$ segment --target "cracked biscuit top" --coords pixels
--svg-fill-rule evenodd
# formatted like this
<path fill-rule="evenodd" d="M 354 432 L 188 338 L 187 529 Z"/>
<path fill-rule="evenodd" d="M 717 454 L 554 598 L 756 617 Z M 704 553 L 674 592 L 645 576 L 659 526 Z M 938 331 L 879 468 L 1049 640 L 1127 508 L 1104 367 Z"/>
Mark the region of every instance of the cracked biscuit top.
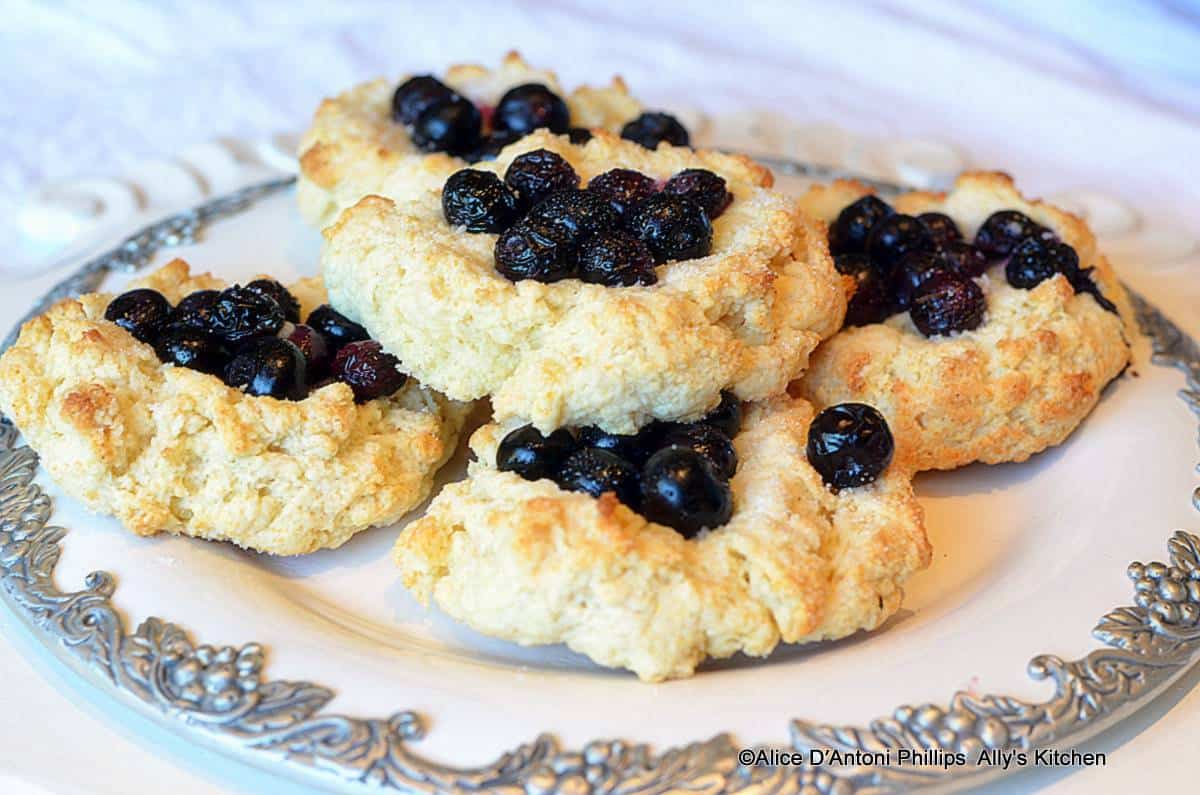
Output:
<path fill-rule="evenodd" d="M 897 456 L 914 469 L 951 469 L 977 461 L 991 463 L 1019 461 L 1065 440 L 1095 406 L 1103 388 L 1130 363 L 1133 316 L 1125 291 L 1083 221 L 1045 202 L 1025 199 L 1004 173 L 965 173 L 948 194 L 910 192 L 887 204 L 852 182 L 815 187 L 801 202 L 811 214 L 830 222 L 830 250 L 851 291 L 845 329 L 818 347 L 808 372 L 790 389 L 821 406 L 850 401 L 869 403 L 884 413 L 897 440 Z"/>
<path fill-rule="evenodd" d="M 332 304 L 362 325 L 425 383 L 461 401 L 490 395 L 499 421 L 524 420 L 547 432 L 563 425 L 595 425 L 627 434 L 654 419 L 694 419 L 717 405 L 725 388 L 746 401 L 781 394 L 787 382 L 801 373 L 815 344 L 841 326 L 845 292 L 828 256 L 824 225 L 798 212 L 796 201 L 771 190 L 769 172 L 744 158 L 662 144 L 654 151 L 600 131 L 583 146 L 539 130 L 506 149 L 498 160 L 474 165 L 470 184 L 461 175 L 463 163 L 435 155 L 389 177 L 385 193 L 395 198 L 366 197 L 327 229 L 322 271 Z M 463 200 L 449 201 L 451 187 L 464 181 Z M 512 200 L 514 215 L 488 225 Z M 616 170 L 634 172 L 643 179 L 613 180 Z"/>
<path fill-rule="evenodd" d="M 277 554 L 298 554 L 341 545 L 356 532 L 395 521 L 427 496 L 435 473 L 452 452 L 467 409 L 396 373 L 380 378 L 379 365 L 391 367 L 368 342 L 337 341 L 337 324 L 327 323 L 307 337 L 280 313 L 318 324 L 330 318 L 318 280 L 306 279 L 288 289 L 264 279 L 234 289 L 209 274 L 193 274 L 177 259 L 117 297 L 96 293 L 65 300 L 25 325 L 16 343 L 0 359 L 0 409 L 13 420 L 59 486 L 97 512 L 112 515 L 141 536 L 167 532 L 218 540 Z M 345 353 L 321 364 L 325 345 Z M 169 321 L 152 330 L 163 306 L 170 310 Z M 277 292 L 279 300 L 265 300 L 257 290 Z M 303 377 L 322 365 L 328 375 Z"/>

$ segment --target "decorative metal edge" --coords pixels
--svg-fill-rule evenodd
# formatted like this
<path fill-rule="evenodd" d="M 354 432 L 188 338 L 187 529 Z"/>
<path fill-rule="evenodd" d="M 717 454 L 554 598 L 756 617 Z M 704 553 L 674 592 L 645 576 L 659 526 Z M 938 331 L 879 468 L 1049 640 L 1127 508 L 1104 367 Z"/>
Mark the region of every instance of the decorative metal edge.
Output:
<path fill-rule="evenodd" d="M 311 682 L 263 679 L 264 649 L 255 642 L 240 647 L 196 645 L 182 628 L 158 618 L 149 618 L 129 634 L 112 600 L 116 584 L 108 572 L 91 572 L 82 591 L 62 592 L 52 579 L 66 529 L 49 525 L 53 502 L 35 482 L 38 454 L 17 443 L 17 428 L 0 415 L 0 583 L 6 602 L 59 656 L 82 664 L 108 682 L 108 689 L 250 755 L 261 755 L 304 771 L 325 773 L 337 780 L 408 792 L 471 793 L 482 791 L 582 794 L 592 792 L 759 792 L 846 795 L 951 787 L 999 774 L 999 768 L 943 765 L 946 754 L 1034 750 L 1091 736 L 1160 692 L 1200 658 L 1200 537 L 1179 530 L 1168 542 L 1171 563 L 1130 564 L 1126 574 L 1134 581 L 1135 605 L 1116 608 L 1101 619 L 1092 634 L 1106 645 L 1073 662 L 1041 654 L 1028 664 L 1031 678 L 1052 680 L 1056 691 L 1046 702 L 1029 702 L 1006 696 L 956 693 L 947 705 L 902 706 L 865 727 L 827 726 L 793 719 L 789 747 L 763 751 L 800 751 L 806 761 L 816 748 L 866 754 L 906 751 L 927 754 L 929 764 L 867 763 L 855 764 L 745 765 L 728 734 L 654 754 L 649 745 L 600 739 L 576 751 L 564 750 L 546 733 L 480 767 L 458 768 L 427 760 L 410 747 L 424 734 L 420 717 L 408 710 L 383 718 L 358 718 L 322 712 L 335 693 Z M 59 299 L 96 289 L 108 271 L 141 267 L 160 249 L 192 242 L 208 222 L 238 213 L 257 199 L 288 188 L 294 177 L 255 185 L 147 227 L 117 248 L 89 262 L 51 290 L 30 314 L 35 314 Z M 1133 296 L 1143 331 L 1153 340 L 1156 364 L 1184 369 L 1188 384 L 1181 396 L 1200 417 L 1200 347 L 1146 301 Z"/>

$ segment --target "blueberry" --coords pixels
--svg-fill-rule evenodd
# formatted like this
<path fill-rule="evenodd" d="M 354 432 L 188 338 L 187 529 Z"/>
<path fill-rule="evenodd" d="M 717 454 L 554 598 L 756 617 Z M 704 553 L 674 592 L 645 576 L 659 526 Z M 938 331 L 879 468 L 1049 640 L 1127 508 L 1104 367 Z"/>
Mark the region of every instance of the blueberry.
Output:
<path fill-rule="evenodd" d="M 184 326 L 172 326 L 163 331 L 154 344 L 156 354 L 161 361 L 212 375 L 220 375 L 230 360 L 230 352 L 226 345 L 211 335 L 201 330 Z"/>
<path fill-rule="evenodd" d="M 456 96 L 433 104 L 420 113 L 412 126 L 412 140 L 419 149 L 429 152 L 442 151 L 455 155 L 467 155 L 477 148 L 481 139 L 482 118 L 479 111 L 474 104 L 464 98 Z"/>
<path fill-rule="evenodd" d="M 140 341 L 151 343 L 168 321 L 172 311 L 171 305 L 162 294 L 154 290 L 142 288 L 129 291 L 115 297 L 107 306 L 104 317 L 127 331 Z"/>
<path fill-rule="evenodd" d="M 657 184 L 654 179 L 637 171 L 629 169 L 617 168 L 603 173 L 591 179 L 587 186 L 587 190 L 596 193 L 609 201 L 620 214 L 624 215 L 641 202 L 657 192 Z"/>
<path fill-rule="evenodd" d="M 975 245 L 991 259 L 1001 259 L 1010 255 L 1019 243 L 1029 237 L 1041 236 L 1046 230 L 1023 213 L 1013 210 L 1003 210 L 994 213 L 987 218 L 976 233 Z"/>
<path fill-rule="evenodd" d="M 975 329 L 982 323 L 986 307 L 986 299 L 980 287 L 971 279 L 950 271 L 941 271 L 926 278 L 914 293 L 909 311 L 911 319 L 921 333 L 928 337 Z"/>
<path fill-rule="evenodd" d="M 663 192 L 678 195 L 692 200 L 704 209 L 710 220 L 714 220 L 721 215 L 733 200 L 733 195 L 728 191 L 726 181 L 714 172 L 704 169 L 686 169 L 672 176 L 664 185 Z"/>
<path fill-rule="evenodd" d="M 252 340 L 241 348 L 225 368 L 224 381 L 231 387 L 243 389 L 247 394 L 257 396 L 268 396 L 280 399 L 301 400 L 307 395 L 306 366 L 303 354 L 293 343 L 274 337 L 265 337 Z"/>
<path fill-rule="evenodd" d="M 608 450 L 593 448 L 583 448 L 572 453 L 564 460 L 555 478 L 559 486 L 565 490 L 585 492 L 596 498 L 606 492 L 614 493 L 620 502 L 632 508 L 637 509 L 640 495 L 639 472 L 632 463 Z"/>
<path fill-rule="evenodd" d="M 581 179 L 572 166 L 562 157 L 556 153 L 545 149 L 539 149 L 521 154 L 510 163 L 504 178 L 505 183 L 516 192 L 525 207 L 529 207 L 556 191 L 577 188 Z"/>
<path fill-rule="evenodd" d="M 479 145 L 465 158 L 470 162 L 494 160 L 505 147 L 519 140 L 525 136 L 514 132 L 493 130 L 490 134 L 480 140 Z"/>
<path fill-rule="evenodd" d="M 873 225 L 867 238 L 866 252 L 874 267 L 885 276 L 890 276 L 892 271 L 904 255 L 914 251 L 934 250 L 933 240 L 929 232 L 921 222 L 909 215 L 895 213 L 880 220 Z"/>
<path fill-rule="evenodd" d="M 579 278 L 585 282 L 611 286 L 654 285 L 657 281 L 654 258 L 646 244 L 622 231 L 610 230 L 589 237 L 580 245 L 577 255 Z"/>
<path fill-rule="evenodd" d="M 369 335 L 365 328 L 346 317 L 327 304 L 314 309 L 309 315 L 307 325 L 323 336 L 329 348 L 329 353 L 334 353 L 343 346 L 350 343 L 369 339 Z"/>
<path fill-rule="evenodd" d="M 641 513 L 650 521 L 673 528 L 688 539 L 704 528 L 715 528 L 727 523 L 732 514 L 733 500 L 729 485 L 716 474 L 706 459 L 692 449 L 681 447 L 667 447 L 654 454 L 644 466 L 641 479 L 642 501 Z"/>
<path fill-rule="evenodd" d="M 284 319 L 293 323 L 299 323 L 301 308 L 299 302 L 289 290 L 277 281 L 269 279 L 257 279 L 245 285 L 246 289 L 256 292 L 275 301 L 283 312 Z"/>
<path fill-rule="evenodd" d="M 204 330 L 208 330 L 211 326 L 210 316 L 212 308 L 220 297 L 220 291 L 212 289 L 205 289 L 192 292 L 180 300 L 171 314 L 168 323 L 173 326 L 181 326 Z"/>
<path fill-rule="evenodd" d="M 507 130 L 524 134 L 540 128 L 548 128 L 555 133 L 566 133 L 569 125 L 569 111 L 565 102 L 544 84 L 530 83 L 517 86 L 507 91 L 498 102 L 493 117 L 493 126 L 499 130 Z"/>
<path fill-rule="evenodd" d="M 915 251 L 904 256 L 893 271 L 890 281 L 890 288 L 893 307 L 898 311 L 903 311 L 908 309 L 917 290 L 933 275 L 947 271 L 945 260 L 932 251 Z"/>
<path fill-rule="evenodd" d="M 545 283 L 552 283 L 575 275 L 575 263 L 571 246 L 557 237 L 557 230 L 521 221 L 499 235 L 494 248 L 495 269 L 507 279 L 514 282 L 529 279 Z"/>
<path fill-rule="evenodd" d="M 494 173 L 473 169 L 462 169 L 448 177 L 442 192 L 442 209 L 447 222 L 452 226 L 463 227 L 469 232 L 499 233 L 513 224 L 517 216 L 517 197 Z"/>
<path fill-rule="evenodd" d="M 695 451 L 707 460 L 716 474 L 723 479 L 729 479 L 734 475 L 737 465 L 737 456 L 730 437 L 714 426 L 698 423 L 680 427 L 666 434 L 664 440 L 664 446 L 684 447 Z"/>
<path fill-rule="evenodd" d="M 842 209 L 838 216 L 830 226 L 828 238 L 830 253 L 835 256 L 841 254 L 865 254 L 867 238 L 871 229 L 877 222 L 894 213 L 893 207 L 872 194 L 861 198 Z"/>
<path fill-rule="evenodd" d="M 610 433 L 594 426 L 589 426 L 578 429 L 579 444 L 584 447 L 589 447 L 608 451 L 639 466 L 645 462 L 657 447 L 647 444 L 647 438 L 644 434 L 626 435 Z"/>
<path fill-rule="evenodd" d="M 509 432 L 498 446 L 496 464 L 499 470 L 513 472 L 526 480 L 532 481 L 555 476 L 566 458 L 575 449 L 575 440 L 566 429 L 558 429 L 546 437 L 530 424 Z"/>
<path fill-rule="evenodd" d="M 688 131 L 673 115 L 660 112 L 645 112 L 623 126 L 621 133 L 622 138 L 635 142 L 648 149 L 656 149 L 659 143 L 664 141 L 675 146 L 687 146 L 691 143 Z"/>
<path fill-rule="evenodd" d="M 235 285 L 222 291 L 210 309 L 208 317 L 208 331 L 225 341 L 235 345 L 255 337 L 273 335 L 281 328 L 285 320 L 284 311 L 274 299 L 249 287 Z"/>
<path fill-rule="evenodd" d="M 616 229 L 619 225 L 619 216 L 609 203 L 594 193 L 576 188 L 556 191 L 537 203 L 527 214 L 522 223 L 548 230 L 558 240 L 573 249 L 585 238 L 606 231 Z"/>
<path fill-rule="evenodd" d="M 575 145 L 584 145 L 593 138 L 592 132 L 588 128 L 573 127 L 568 130 L 568 138 L 571 143 Z"/>
<path fill-rule="evenodd" d="M 646 199 L 625 219 L 628 230 L 648 245 L 657 262 L 692 259 L 706 256 L 711 252 L 712 236 L 712 226 L 704 210 L 694 202 L 686 198 L 660 193 Z"/>
<path fill-rule="evenodd" d="M 330 362 L 330 351 L 325 337 L 309 325 L 298 324 L 284 329 L 289 332 L 282 337 L 297 346 L 305 357 L 307 373 L 310 381 L 314 382 L 324 377 L 328 370 Z"/>
<path fill-rule="evenodd" d="M 400 84 L 393 95 L 392 114 L 394 119 L 403 124 L 413 124 L 424 111 L 433 105 L 453 99 L 457 96 L 453 90 L 431 75 L 413 76 Z"/>
<path fill-rule="evenodd" d="M 841 274 L 858 276 L 871 268 L 869 259 L 864 254 L 856 253 L 846 253 L 833 256 L 835 268 Z"/>
<path fill-rule="evenodd" d="M 988 270 L 990 263 L 986 254 L 973 245 L 962 241 L 952 241 L 941 247 L 939 253 L 949 269 L 968 277 L 977 277 L 982 275 Z"/>
<path fill-rule="evenodd" d="M 741 428 L 742 416 L 741 401 L 731 391 L 722 391 L 720 403 L 699 421 L 702 424 L 713 426 L 724 433 L 731 439 L 737 435 Z"/>
<path fill-rule="evenodd" d="M 941 247 L 953 242 L 962 240 L 962 235 L 953 219 L 943 213 L 935 212 L 926 212 L 918 215 L 917 220 L 924 224 L 931 236 L 936 246 Z"/>
<path fill-rule="evenodd" d="M 826 485 L 836 490 L 852 488 L 873 482 L 888 466 L 894 454 L 894 441 L 887 423 L 881 414 L 871 406 L 859 403 L 843 403 L 823 409 L 810 424 L 806 450 L 809 463 L 821 476 Z"/>
<path fill-rule="evenodd" d="M 883 322 L 896 312 L 892 299 L 890 285 L 876 269 L 868 267 L 855 273 L 857 284 L 855 291 L 848 302 L 844 325 L 848 327 L 863 326 Z"/>
<path fill-rule="evenodd" d="M 353 391 L 356 403 L 364 403 L 371 400 L 392 395 L 406 383 L 408 376 L 399 370 L 401 360 L 383 350 L 379 342 L 372 340 L 350 342 L 340 348 L 332 361 L 331 372 L 334 380 L 349 385 Z"/>
<path fill-rule="evenodd" d="M 1030 289 L 1061 272 L 1072 284 L 1078 279 L 1079 269 L 1079 261 L 1075 250 L 1067 244 L 1055 241 L 1045 241 L 1035 236 L 1024 238 L 1013 250 L 1005 267 L 1006 278 L 1010 285 L 1022 289 Z"/>

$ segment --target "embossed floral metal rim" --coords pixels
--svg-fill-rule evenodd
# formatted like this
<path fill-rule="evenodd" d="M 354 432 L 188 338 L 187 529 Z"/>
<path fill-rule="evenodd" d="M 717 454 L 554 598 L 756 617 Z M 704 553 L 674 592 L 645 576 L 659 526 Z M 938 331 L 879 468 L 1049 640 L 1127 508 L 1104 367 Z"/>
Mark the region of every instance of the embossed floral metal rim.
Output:
<path fill-rule="evenodd" d="M 323 712 L 334 692 L 311 682 L 271 680 L 264 676 L 264 652 L 259 644 L 219 647 L 195 644 L 180 626 L 151 617 L 130 634 L 112 601 L 116 583 L 106 572 L 91 572 L 82 591 L 62 592 L 52 579 L 67 530 L 50 525 L 53 503 L 35 481 L 38 455 L 17 443 L 17 430 L 0 416 L 0 582 L 6 603 L 64 660 L 107 681 L 107 689 L 254 759 L 268 759 L 294 772 L 328 776 L 346 786 L 358 784 L 414 792 L 669 792 L 882 793 L 916 788 L 955 789 L 1001 774 L 998 768 L 895 765 L 746 766 L 739 763 L 734 739 L 726 735 L 663 751 L 621 740 L 597 740 L 578 750 L 563 750 L 549 734 L 540 736 L 482 767 L 457 769 L 425 759 L 413 748 L 422 735 L 422 721 L 413 711 L 399 711 L 387 718 L 357 718 Z M 902 706 L 865 727 L 819 725 L 792 719 L 788 748 L 805 752 L 817 748 L 874 752 L 904 749 L 973 755 L 984 749 L 1030 751 L 1053 744 L 1082 742 L 1149 701 L 1200 659 L 1200 536 L 1178 531 L 1168 542 L 1170 563 L 1130 564 L 1126 574 L 1134 581 L 1135 605 L 1116 608 L 1101 618 L 1092 635 L 1105 645 L 1074 661 L 1041 654 L 1028 663 L 1031 678 L 1052 680 L 1055 692 L 1044 702 L 959 692 L 945 705 Z M 41 312 L 56 300 L 96 289 L 109 271 L 143 267 L 159 249 L 193 242 L 206 223 L 241 212 L 257 199 L 287 189 L 295 179 L 287 178 L 249 187 L 147 227 L 115 249 L 87 263 L 47 294 L 30 314 Z M 1133 296 L 1142 329 L 1153 341 L 1156 363 L 1181 368 L 1188 379 L 1183 398 L 1200 417 L 1200 347 L 1143 299 Z M 1200 509 L 1200 490 L 1192 497 Z"/>

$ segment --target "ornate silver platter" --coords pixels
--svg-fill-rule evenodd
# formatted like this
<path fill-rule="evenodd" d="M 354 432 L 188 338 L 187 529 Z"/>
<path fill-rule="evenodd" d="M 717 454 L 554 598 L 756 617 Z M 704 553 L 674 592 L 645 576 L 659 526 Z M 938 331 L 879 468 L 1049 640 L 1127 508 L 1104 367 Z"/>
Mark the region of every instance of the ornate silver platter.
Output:
<path fill-rule="evenodd" d="M 965 788 L 1018 768 L 987 764 L 946 764 L 946 759 L 1070 748 L 1128 716 L 1184 674 L 1200 657 L 1200 537 L 1181 530 L 1165 538 L 1166 561 L 1128 564 L 1134 605 L 1115 607 L 1100 618 L 1091 633 L 1098 646 L 1075 660 L 1041 653 L 1028 662 L 1028 676 L 1051 683 L 1053 690 L 1044 701 L 964 689 L 940 704 L 903 705 L 864 725 L 832 725 L 778 715 L 777 741 L 744 749 L 732 734 L 705 736 L 670 748 L 637 741 L 641 721 L 630 722 L 629 738 L 560 743 L 552 732 L 513 740 L 510 750 L 483 764 L 455 767 L 422 751 L 427 719 L 407 705 L 369 717 L 347 716 L 328 709 L 336 689 L 316 682 L 269 678 L 264 645 L 219 646 L 199 643 L 180 625 L 152 616 L 131 629 L 114 602 L 117 580 L 101 570 L 88 573 L 80 590 L 64 590 L 55 578 L 69 530 L 54 524 L 55 502 L 40 483 L 37 454 L 21 445 L 15 427 L 0 418 L 0 579 L 5 604 L 61 659 L 107 691 L 142 710 L 160 716 L 197 739 L 317 783 L 351 791 L 380 788 L 411 792 L 677 792 L 880 793 L 923 788 L 945 790 Z M 163 248 L 192 245 L 210 224 L 246 212 L 258 200 L 286 190 L 293 180 L 279 179 L 238 191 L 152 225 L 74 271 L 36 303 L 30 315 L 65 297 L 96 289 L 110 274 L 143 267 Z M 1182 370 L 1187 380 L 1181 398 L 1200 416 L 1200 347 L 1145 300 L 1137 299 L 1139 318 L 1157 366 Z M 1121 577 L 1120 571 L 1095 571 L 1093 577 Z M 1200 508 L 1200 489 L 1191 498 Z"/>

